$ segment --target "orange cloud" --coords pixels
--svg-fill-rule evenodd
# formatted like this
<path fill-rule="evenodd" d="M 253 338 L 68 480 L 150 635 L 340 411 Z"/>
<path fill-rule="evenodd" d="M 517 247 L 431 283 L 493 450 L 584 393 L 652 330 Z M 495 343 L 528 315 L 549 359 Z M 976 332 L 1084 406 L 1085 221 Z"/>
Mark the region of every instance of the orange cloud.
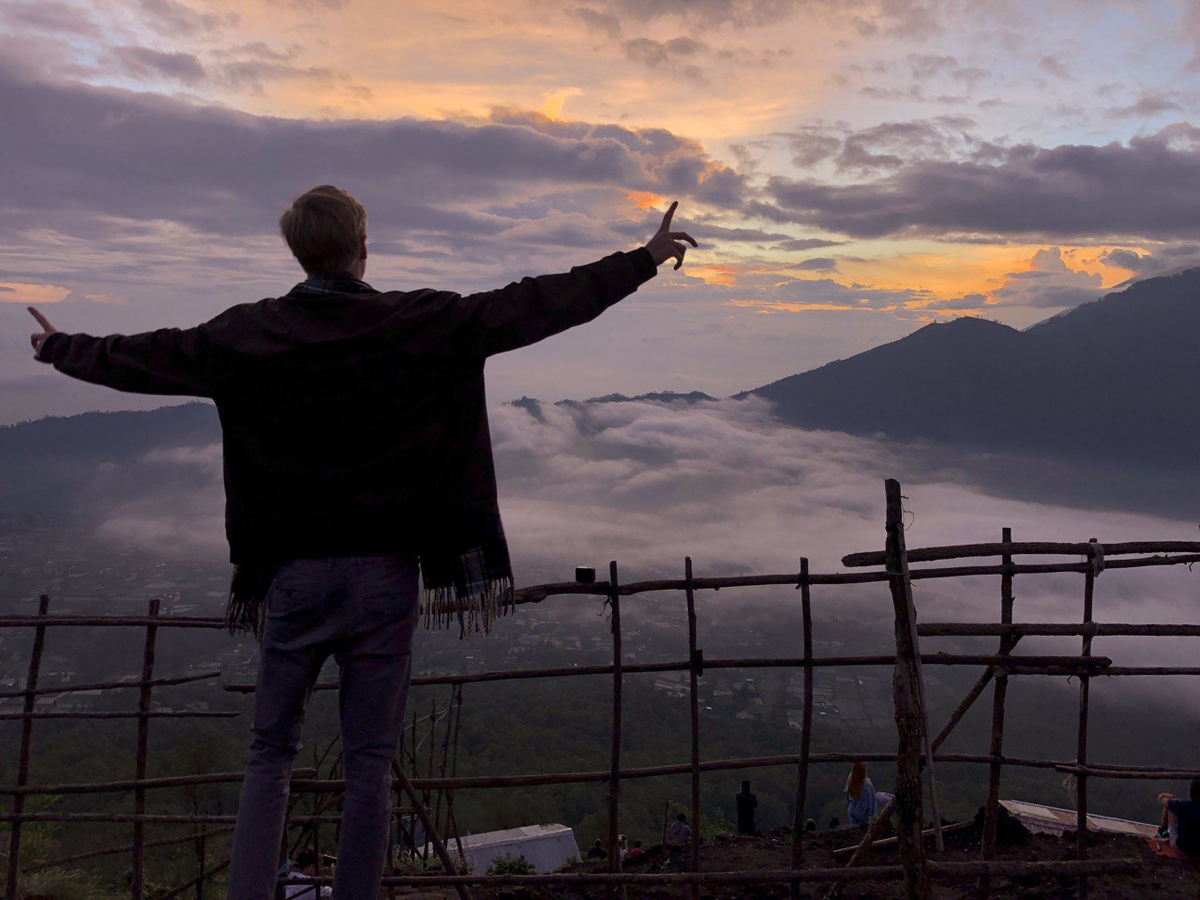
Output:
<path fill-rule="evenodd" d="M 0 283 L 0 303 L 12 303 L 30 305 L 54 304 L 63 301 L 72 289 L 52 285 L 40 284 L 31 284 L 15 282 Z"/>
<path fill-rule="evenodd" d="M 568 87 L 557 91 L 547 97 L 544 103 L 537 110 L 550 119 L 560 119 L 565 103 L 570 97 L 582 95 L 583 91 L 576 87 Z"/>
<path fill-rule="evenodd" d="M 709 265 L 692 265 L 689 272 L 691 277 L 699 278 L 703 283 L 728 287 L 734 286 L 737 281 L 737 276 L 741 269 L 733 265 L 713 264 Z"/>
<path fill-rule="evenodd" d="M 927 291 L 941 299 L 950 299 L 972 294 L 988 294 L 1004 285 L 1009 273 L 1030 271 L 1032 259 L 1045 248 L 1044 244 L 997 245 L 962 244 L 939 244 L 935 246 L 885 247 L 890 251 L 867 257 L 840 259 L 838 268 L 843 277 L 881 289 L 907 289 Z M 1130 277 L 1133 272 L 1117 267 L 1106 267 L 1098 259 L 1104 248 L 1061 246 L 1062 255 L 1072 270 L 1087 270 L 1099 273 L 1103 280 L 1101 288 L 1108 289 Z M 858 251 L 873 249 L 868 245 L 859 245 Z M 923 303 L 905 304 L 911 308 L 919 308 Z"/>
<path fill-rule="evenodd" d="M 660 195 L 651 192 L 643 191 L 632 191 L 626 194 L 626 200 L 630 201 L 639 209 L 646 210 L 658 207 L 665 203 L 666 198 Z"/>
<path fill-rule="evenodd" d="M 796 301 L 769 301 L 744 299 L 726 301 L 721 305 L 751 309 L 758 314 L 768 314 L 784 312 L 834 311 L 839 312 L 889 312 L 897 310 L 899 306 L 872 307 L 864 303 L 858 306 L 816 302 L 812 303 Z"/>

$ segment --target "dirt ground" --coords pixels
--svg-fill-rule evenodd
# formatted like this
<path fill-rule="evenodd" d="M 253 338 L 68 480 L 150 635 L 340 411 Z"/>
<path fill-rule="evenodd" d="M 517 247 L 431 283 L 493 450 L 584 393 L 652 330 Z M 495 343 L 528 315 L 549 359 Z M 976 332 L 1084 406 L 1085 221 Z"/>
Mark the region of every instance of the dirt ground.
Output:
<path fill-rule="evenodd" d="M 1141 863 L 1140 871 L 1133 875 L 1091 876 L 1089 900 L 1200 900 L 1200 860 L 1184 862 L 1157 858 L 1142 839 L 1094 834 L 1088 857 L 1134 859 Z M 701 871 L 758 871 L 790 868 L 790 835 L 786 829 L 754 836 L 723 836 L 701 850 Z M 1074 834 L 1055 836 L 1030 834 L 1014 822 L 996 857 L 1005 860 L 1052 861 L 1074 858 Z M 991 897 L 997 900 L 1073 900 L 1077 896 L 1074 878 L 1040 875 L 993 879 Z M 585 888 L 558 886 L 498 889 L 478 887 L 471 888 L 472 900 L 608 900 L 608 889 L 594 884 Z M 858 842 L 858 830 L 844 829 L 807 835 L 804 868 L 844 865 L 844 858 L 834 859 L 832 850 Z M 788 885 L 723 886 L 701 887 L 701 900 L 784 900 L 790 896 Z M 946 852 L 934 854 L 931 838 L 927 843 L 929 858 L 944 861 L 973 861 L 979 858 L 980 828 L 976 826 L 945 835 Z M 888 882 L 847 884 L 842 896 L 848 900 L 904 900 L 903 882 Z M 934 896 L 939 900 L 967 900 L 979 896 L 976 879 L 955 882 L 935 881 Z M 624 897 L 673 900 L 691 897 L 688 887 L 626 887 Z M 408 900 L 455 900 L 453 889 L 413 890 L 395 894 Z M 653 848 L 648 865 L 623 871 L 683 871 L 678 862 L 661 858 L 658 848 Z M 899 862 L 893 846 L 872 851 L 867 865 L 885 865 Z M 828 886 L 816 883 L 800 885 L 800 898 L 822 898 Z M 567 871 L 604 871 L 600 865 L 578 864 Z"/>

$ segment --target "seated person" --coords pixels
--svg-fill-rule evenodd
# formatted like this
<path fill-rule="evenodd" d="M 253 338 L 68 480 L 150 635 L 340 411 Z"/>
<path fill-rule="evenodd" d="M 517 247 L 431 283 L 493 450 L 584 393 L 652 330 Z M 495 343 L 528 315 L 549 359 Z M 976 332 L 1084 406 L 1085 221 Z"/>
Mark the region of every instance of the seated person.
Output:
<path fill-rule="evenodd" d="M 328 885 L 318 885 L 310 883 L 297 883 L 284 885 L 284 897 L 288 900 L 315 900 L 332 897 L 332 888 Z M 314 851 L 306 847 L 299 851 L 289 871 L 288 878 L 300 878 L 310 882 L 318 874 L 317 857 Z"/>
<path fill-rule="evenodd" d="M 1163 808 L 1162 826 L 1170 840 L 1171 845 L 1188 856 L 1200 857 L 1200 774 L 1191 780 L 1189 792 L 1190 799 L 1186 800 L 1177 798 L 1172 794 L 1165 792 L 1159 794 L 1158 799 Z"/>
<path fill-rule="evenodd" d="M 603 848 L 601 839 L 597 839 L 592 847 L 587 852 L 587 859 L 603 860 L 606 859 L 608 855 L 605 849 Z"/>
<path fill-rule="evenodd" d="M 634 840 L 632 847 L 628 852 L 626 859 L 628 863 L 634 863 L 645 858 L 646 854 L 641 840 Z"/>
<path fill-rule="evenodd" d="M 846 783 L 844 797 L 849 823 L 865 829 L 878 810 L 874 786 L 868 777 L 865 764 L 861 762 L 854 762 Z"/>

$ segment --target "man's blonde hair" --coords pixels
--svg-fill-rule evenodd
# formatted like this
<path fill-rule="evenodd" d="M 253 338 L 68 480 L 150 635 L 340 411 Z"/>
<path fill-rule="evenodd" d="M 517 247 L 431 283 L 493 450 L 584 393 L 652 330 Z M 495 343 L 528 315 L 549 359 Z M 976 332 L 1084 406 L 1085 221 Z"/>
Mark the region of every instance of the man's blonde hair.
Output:
<path fill-rule="evenodd" d="M 348 270 L 359 259 L 360 249 L 366 235 L 367 216 L 364 207 L 344 190 L 331 185 L 321 185 L 309 189 L 298 195 L 291 206 L 281 216 L 279 222 L 281 233 L 289 248 L 306 272 L 312 275 L 326 275 Z"/>

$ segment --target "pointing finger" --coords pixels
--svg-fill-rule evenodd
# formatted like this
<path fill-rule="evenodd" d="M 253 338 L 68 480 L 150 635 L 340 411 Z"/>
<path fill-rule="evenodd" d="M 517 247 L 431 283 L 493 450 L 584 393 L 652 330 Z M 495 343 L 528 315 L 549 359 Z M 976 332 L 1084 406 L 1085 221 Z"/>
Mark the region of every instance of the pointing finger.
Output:
<path fill-rule="evenodd" d="M 31 306 L 27 308 L 27 309 L 39 324 L 46 330 L 51 330 L 52 328 L 48 320 L 33 307 Z"/>
<path fill-rule="evenodd" d="M 669 231 L 672 218 L 675 211 L 678 205 L 678 201 L 673 201 L 665 215 L 660 226 L 659 231 L 660 233 Z"/>

